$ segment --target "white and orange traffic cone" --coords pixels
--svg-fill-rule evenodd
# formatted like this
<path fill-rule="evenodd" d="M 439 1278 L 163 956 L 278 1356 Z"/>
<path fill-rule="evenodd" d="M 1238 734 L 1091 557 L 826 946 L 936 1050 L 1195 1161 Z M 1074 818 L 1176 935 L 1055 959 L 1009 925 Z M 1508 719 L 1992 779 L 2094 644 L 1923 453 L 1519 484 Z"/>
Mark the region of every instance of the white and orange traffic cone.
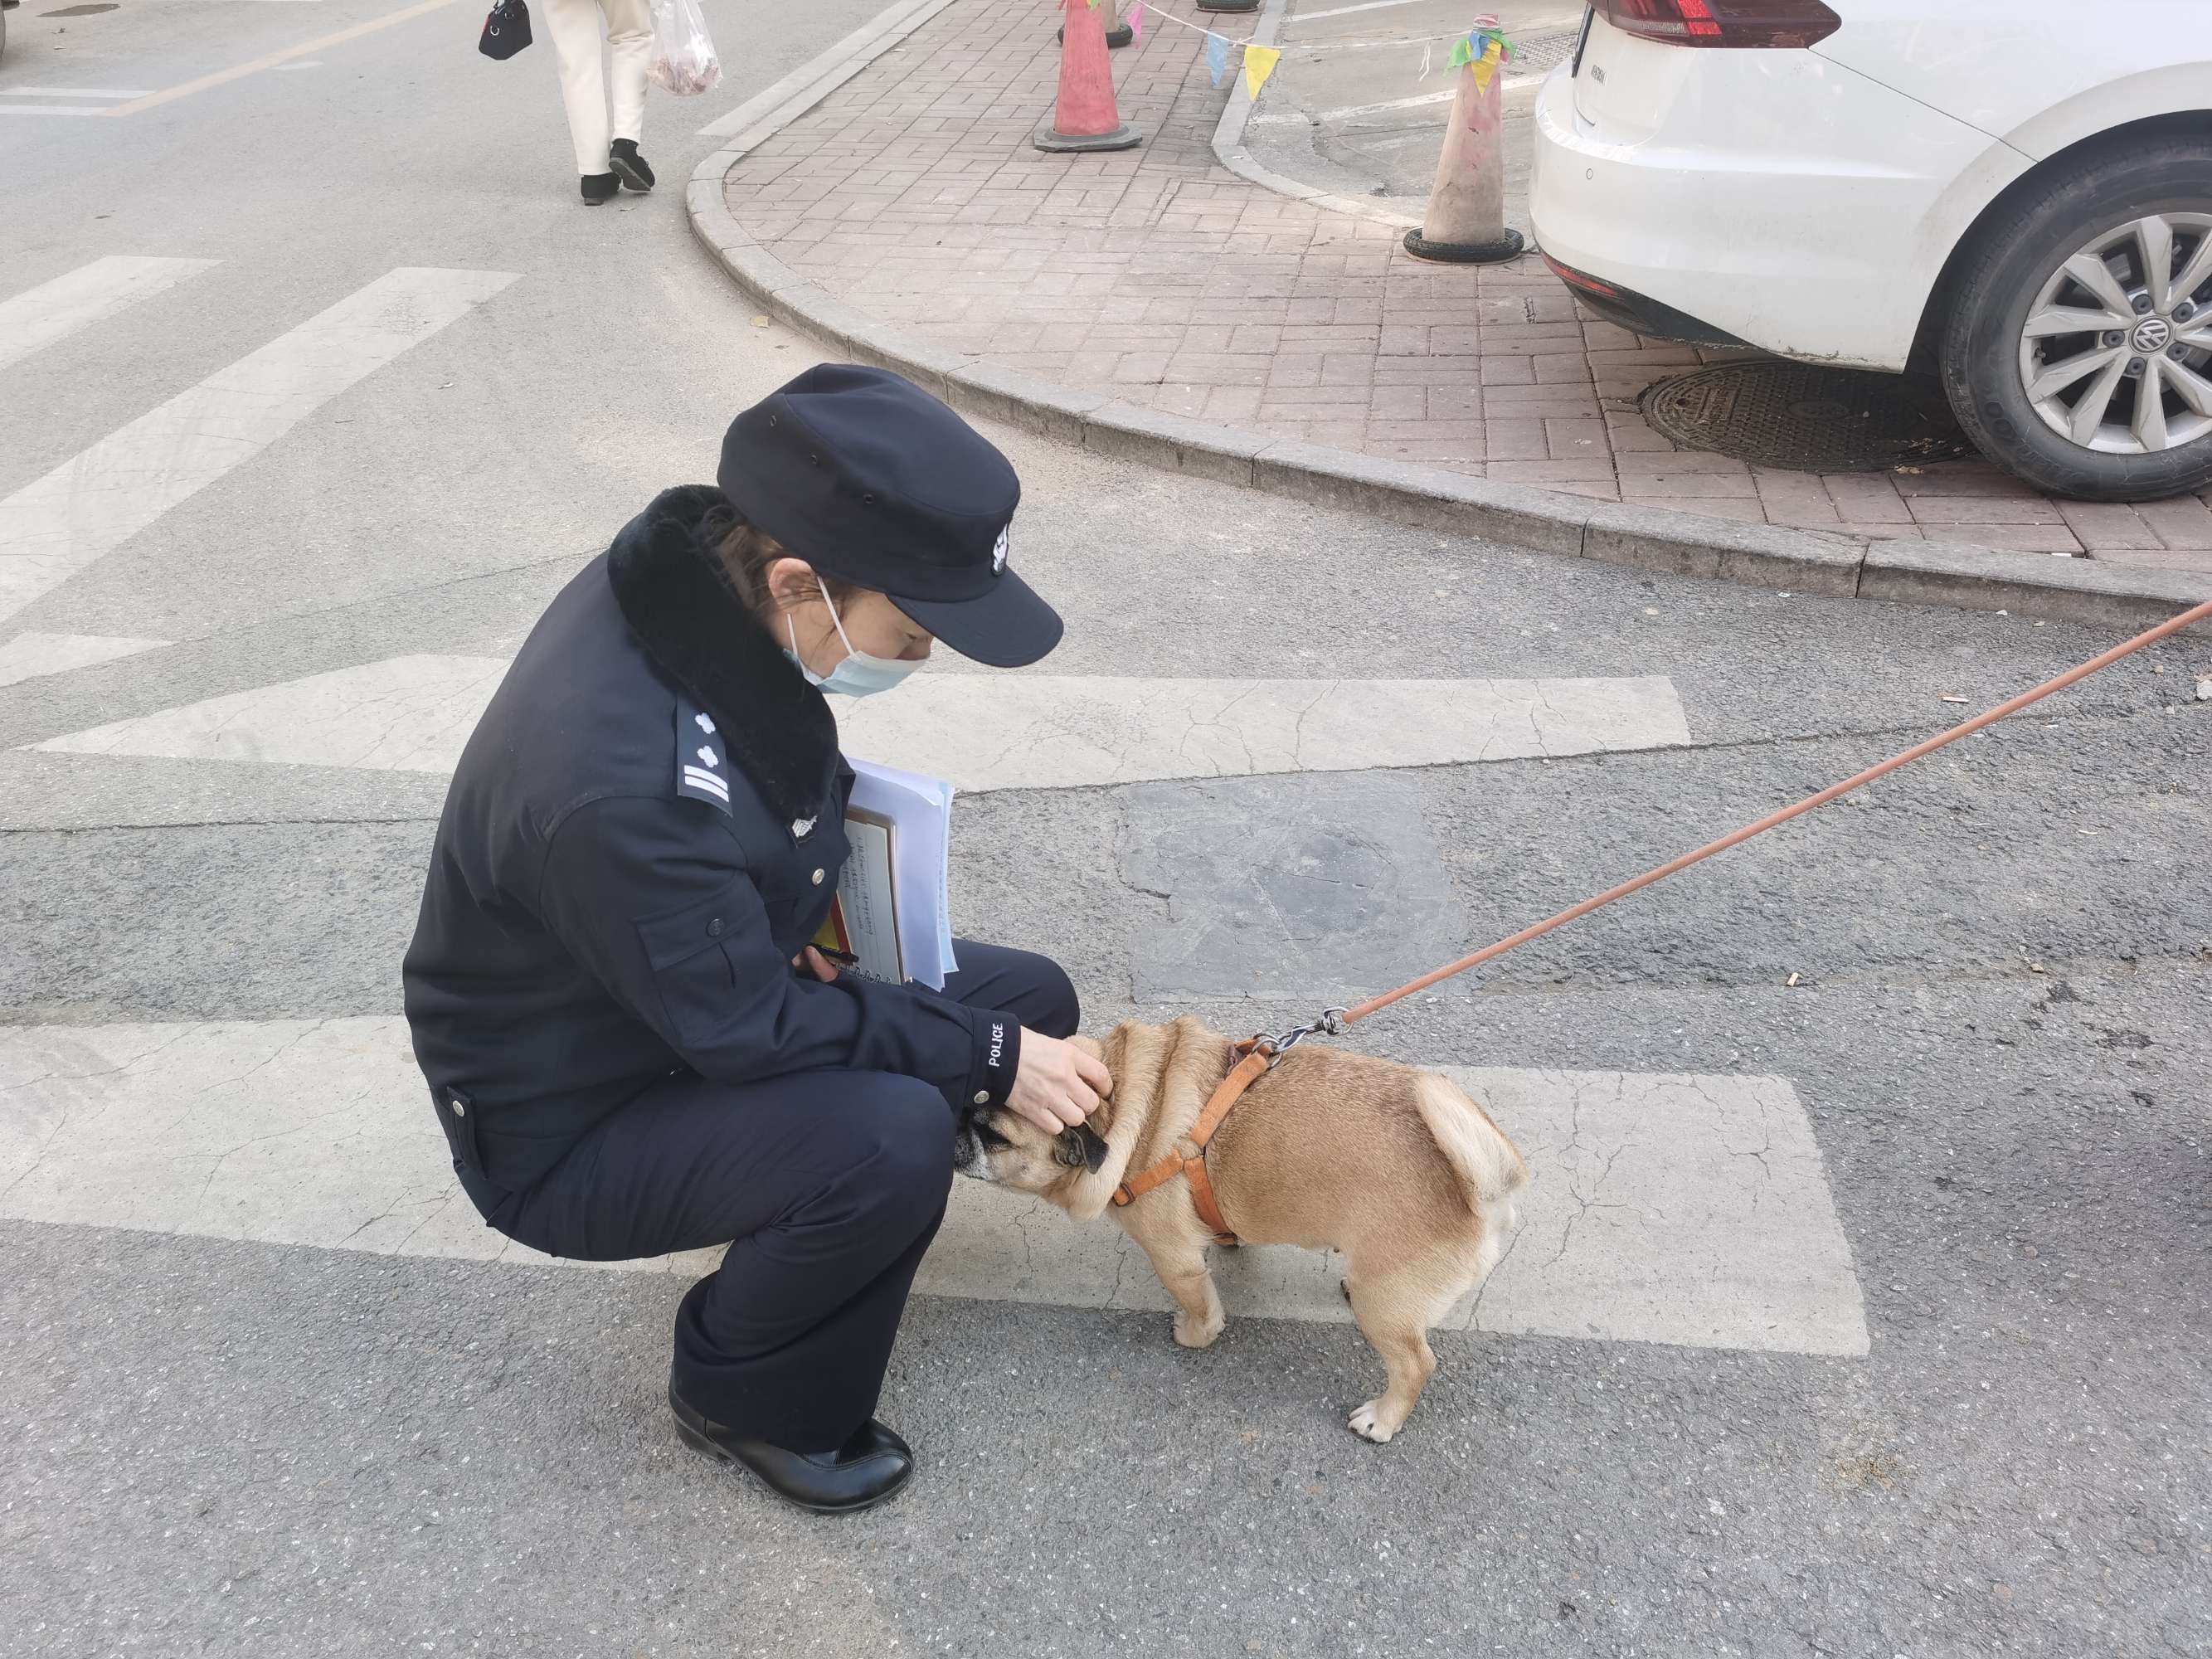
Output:
<path fill-rule="evenodd" d="M 1141 142 L 1141 132 L 1119 120 L 1106 46 L 1104 0 L 1065 0 L 1060 71 L 1053 124 L 1033 137 L 1035 147 L 1050 152 L 1095 152 L 1129 149 Z"/>
<path fill-rule="evenodd" d="M 1503 68 L 1510 52 L 1492 15 L 1479 18 L 1468 43 L 1476 49 L 1461 68 L 1433 190 L 1420 228 L 1407 232 L 1403 243 L 1408 252 L 1426 259 L 1457 263 L 1497 263 L 1513 258 L 1524 251 L 1524 238 L 1504 223 L 1504 167 L 1502 121 Z"/>

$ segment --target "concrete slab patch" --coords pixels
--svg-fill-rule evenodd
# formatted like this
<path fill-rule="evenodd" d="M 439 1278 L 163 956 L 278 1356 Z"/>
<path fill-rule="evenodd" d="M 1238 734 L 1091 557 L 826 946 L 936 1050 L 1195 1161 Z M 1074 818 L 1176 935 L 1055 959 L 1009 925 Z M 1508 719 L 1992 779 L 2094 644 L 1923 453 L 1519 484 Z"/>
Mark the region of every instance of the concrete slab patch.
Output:
<path fill-rule="evenodd" d="M 1399 984 L 1464 950 L 1465 927 L 1437 851 L 1424 824 L 1421 791 L 1414 780 L 1365 773 L 1306 780 L 1250 779 L 1195 787 L 1137 787 L 1126 804 L 1118 860 L 1124 881 L 1166 898 L 1168 917 L 1139 931 L 1133 953 L 1134 995 L 1141 1002 L 1196 996 L 1305 997 L 1345 1000 Z"/>
<path fill-rule="evenodd" d="M 1516 1140 L 1534 1174 L 1513 1248 L 1461 1319 L 1465 1328 L 1859 1356 L 1869 1348 L 1860 1290 L 1808 1116 L 1790 1083 L 1777 1077 L 1446 1068 Z"/>
<path fill-rule="evenodd" d="M 550 1262 L 486 1228 L 458 1189 L 400 1019 L 368 1018 L 0 1028 L 0 1217 L 428 1257 Z M 1820 1354 L 1863 1355 L 1869 1344 L 1857 1283 L 1805 1113 L 1787 1081 L 1778 1078 L 1480 1069 L 1452 1070 L 1520 1144 L 1533 1170 L 1519 1236 L 1486 1288 L 1446 1324 L 1475 1330 Z M 1036 1200 L 963 1179 L 916 1287 L 927 1295 L 1096 1308 L 1166 1310 L 1170 1304 L 1146 1261 L 1109 1221 L 1081 1227 Z M 1214 1270 L 1231 1316 L 1345 1322 L 1339 1261 L 1326 1253 L 1252 1248 L 1215 1254 Z M 576 1264 L 690 1276 L 711 1269 L 717 1250 L 613 1264 Z"/>

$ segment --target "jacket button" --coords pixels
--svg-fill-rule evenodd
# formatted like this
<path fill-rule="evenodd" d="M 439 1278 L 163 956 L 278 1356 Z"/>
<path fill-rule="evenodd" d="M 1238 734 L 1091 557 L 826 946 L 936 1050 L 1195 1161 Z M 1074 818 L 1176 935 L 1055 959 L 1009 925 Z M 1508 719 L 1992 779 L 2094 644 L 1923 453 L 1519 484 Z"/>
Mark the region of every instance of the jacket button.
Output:
<path fill-rule="evenodd" d="M 988 1091 L 978 1091 L 973 1097 L 974 1103 L 979 1106 L 987 1105 L 989 1102 L 989 1094 Z"/>
<path fill-rule="evenodd" d="M 825 870 L 818 868 L 812 872 L 811 878 L 812 884 L 818 886 L 823 884 L 825 878 Z"/>
<path fill-rule="evenodd" d="M 708 922 L 707 928 L 708 935 L 712 938 L 719 938 L 725 930 L 725 922 L 721 917 L 714 917 Z"/>
<path fill-rule="evenodd" d="M 457 1098 L 450 1102 L 451 1110 L 456 1117 L 462 1117 L 465 1115 L 465 1109 L 464 1103 Z"/>

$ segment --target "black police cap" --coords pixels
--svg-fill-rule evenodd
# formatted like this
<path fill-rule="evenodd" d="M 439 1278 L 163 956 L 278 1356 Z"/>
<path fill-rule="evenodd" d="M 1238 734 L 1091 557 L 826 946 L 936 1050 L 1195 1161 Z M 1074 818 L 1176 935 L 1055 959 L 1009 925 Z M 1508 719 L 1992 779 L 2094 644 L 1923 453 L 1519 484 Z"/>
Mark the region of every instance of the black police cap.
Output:
<path fill-rule="evenodd" d="M 819 572 L 882 592 L 952 649 L 987 665 L 1010 668 L 1036 661 L 1059 643 L 1063 625 L 1057 613 L 1006 565 L 1009 527 L 1019 495 L 1019 483 L 1006 458 L 942 402 L 894 373 L 857 365 L 826 364 L 810 369 L 735 418 L 725 436 L 717 480 L 735 511 Z"/>

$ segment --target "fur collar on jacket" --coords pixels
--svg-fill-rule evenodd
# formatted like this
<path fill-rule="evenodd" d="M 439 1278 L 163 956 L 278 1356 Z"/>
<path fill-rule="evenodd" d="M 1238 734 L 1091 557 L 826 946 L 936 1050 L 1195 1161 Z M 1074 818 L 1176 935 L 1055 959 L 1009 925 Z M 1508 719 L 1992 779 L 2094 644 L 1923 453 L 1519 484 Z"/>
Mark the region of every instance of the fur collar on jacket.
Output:
<path fill-rule="evenodd" d="M 780 818 L 799 819 L 816 816 L 830 799 L 840 762 L 836 723 L 824 697 L 786 657 L 782 645 L 731 589 L 710 553 L 698 544 L 695 532 L 709 509 L 724 502 L 718 487 L 694 485 L 666 489 L 616 536 L 606 562 L 610 580 L 622 613 L 658 665 L 694 696 L 716 721 L 728 753 Z"/>

